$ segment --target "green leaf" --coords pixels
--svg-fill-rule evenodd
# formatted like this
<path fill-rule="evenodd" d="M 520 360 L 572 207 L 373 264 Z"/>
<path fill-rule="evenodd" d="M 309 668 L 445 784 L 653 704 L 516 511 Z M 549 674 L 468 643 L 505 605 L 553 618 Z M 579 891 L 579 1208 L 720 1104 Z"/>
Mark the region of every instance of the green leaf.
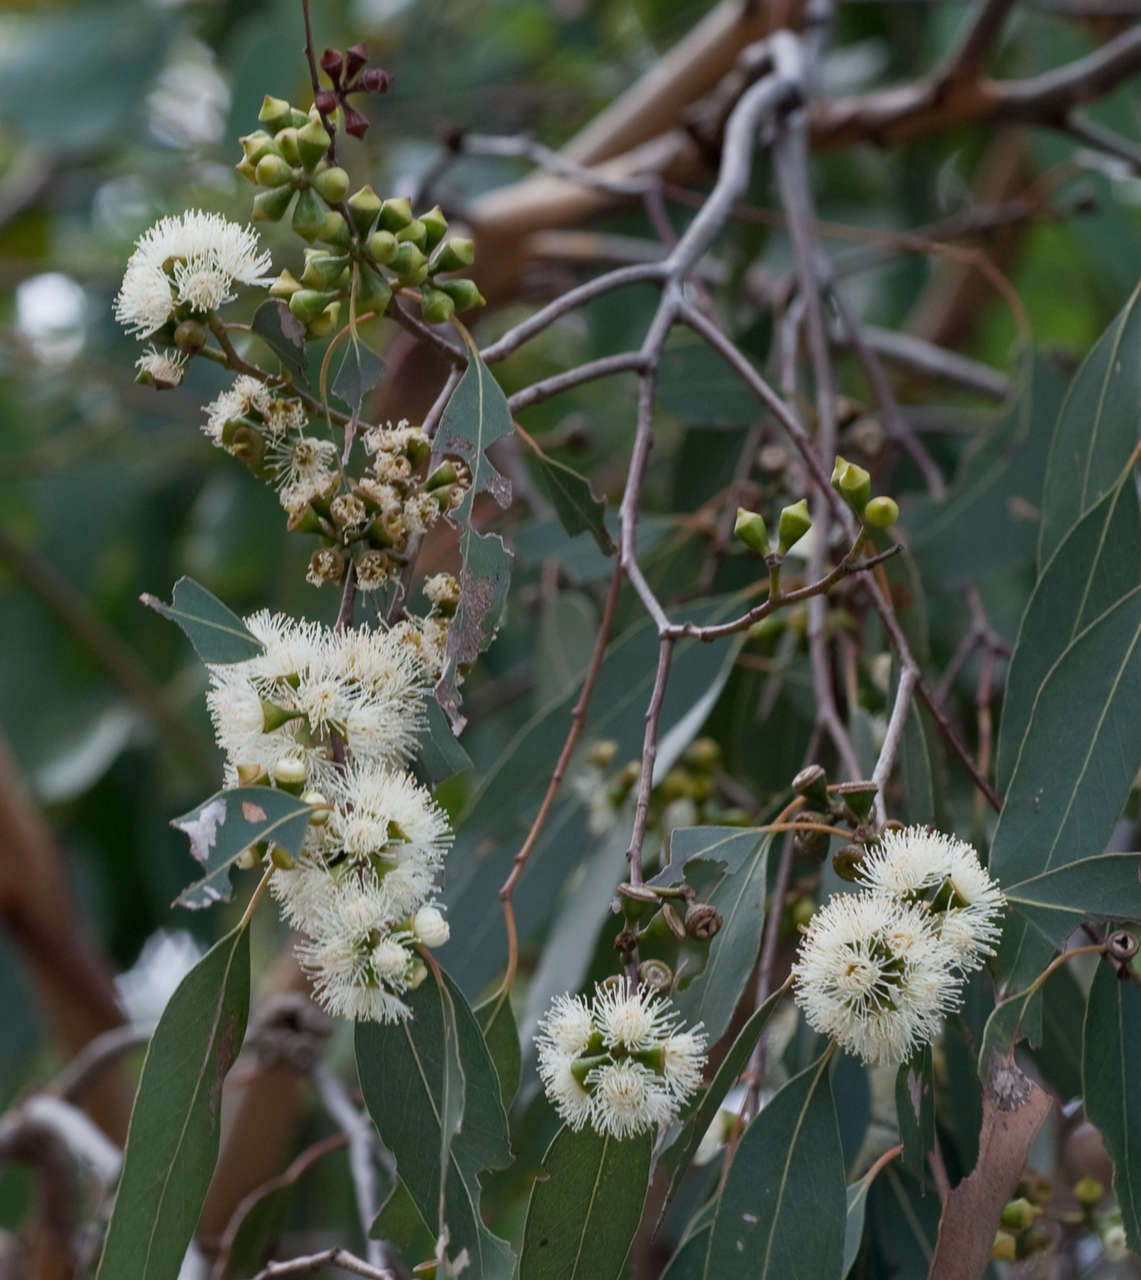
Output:
<path fill-rule="evenodd" d="M 564 528 L 572 537 L 584 532 L 591 533 L 599 549 L 604 555 L 613 556 L 616 548 L 605 523 L 605 502 L 595 497 L 587 479 L 570 467 L 548 456 L 527 436 L 535 458 L 542 487 L 549 497 Z"/>
<path fill-rule="evenodd" d="M 459 773 L 468 771 L 473 767 L 471 759 L 453 733 L 446 716 L 435 699 L 427 698 L 426 703 L 427 730 L 420 741 L 420 761 L 430 784 L 436 786 Z"/>
<path fill-rule="evenodd" d="M 925 1179 L 927 1155 L 935 1146 L 935 1101 L 932 1054 L 930 1044 L 924 1044 L 913 1056 L 911 1060 L 900 1065 L 895 1080 L 895 1100 L 900 1136 L 903 1146 L 901 1162 L 922 1184 Z"/>
<path fill-rule="evenodd" d="M 1069 388 L 1053 434 L 1042 493 L 1042 513 L 1037 562 L 1044 566 L 1069 530 L 1112 487 L 1138 440 L 1138 407 L 1141 402 L 1141 365 L 1135 357 L 1141 341 L 1141 284 L 1088 355 Z"/>
<path fill-rule="evenodd" d="M 1119 979 L 1112 965 L 1102 961 L 1098 967 L 1089 994 L 1083 1038 L 1083 1093 L 1087 1118 L 1097 1127 L 1114 1165 L 1114 1186 L 1130 1251 L 1141 1254 L 1141 1070 L 1141 988 L 1134 981 Z"/>
<path fill-rule="evenodd" d="M 462 563 L 460 575 L 460 598 L 448 634 L 444 669 L 436 686 L 437 699 L 458 733 L 467 721 L 460 712 L 461 697 L 458 687 L 458 667 L 475 661 L 491 643 L 500 625 L 506 608 L 512 558 L 500 537 L 493 533 L 480 535 L 470 525 L 465 527 L 460 540 Z"/>
<path fill-rule="evenodd" d="M 538 646 L 534 665 L 535 683 L 535 705 L 540 709 L 579 686 L 592 655 L 598 633 L 599 614 L 593 600 L 586 593 L 565 588 L 543 601 L 539 625 Z"/>
<path fill-rule="evenodd" d="M 721 429 L 747 426 L 758 417 L 758 401 L 739 375 L 732 369 L 701 338 L 688 334 L 679 334 L 671 337 L 662 354 L 656 382 L 656 391 L 661 403 L 690 427 L 709 427 Z"/>
<path fill-rule="evenodd" d="M 745 1069 L 757 1040 L 780 1003 L 786 992 L 782 989 L 774 993 L 754 1011 L 740 1031 L 722 1060 L 713 1078 L 705 1090 L 687 1104 L 681 1115 L 681 1131 L 660 1159 L 660 1164 L 674 1172 L 665 1204 L 671 1200 L 701 1141 L 718 1114 L 725 1097 L 736 1079 Z"/>
<path fill-rule="evenodd" d="M 359 416 L 365 397 L 376 387 L 384 373 L 385 364 L 369 347 L 354 334 L 346 341 L 343 355 L 331 387 L 331 392 L 347 406 L 354 420 Z"/>
<path fill-rule="evenodd" d="M 1008 887 L 1005 892 L 1008 899 L 1055 948 L 1086 918 L 1141 920 L 1141 853 L 1105 853 L 1077 860 Z"/>
<path fill-rule="evenodd" d="M 843 1256 L 840 1274 L 842 1278 L 848 1275 L 858 1256 L 863 1237 L 868 1192 L 870 1188 L 870 1181 L 866 1178 L 848 1186 L 846 1192 L 846 1211 Z"/>
<path fill-rule="evenodd" d="M 563 1126 L 544 1155 L 542 1170 L 533 1185 L 527 1211 L 518 1280 L 616 1280 L 625 1274 L 625 1260 L 641 1216 L 651 1167 L 652 1135 L 646 1134 L 622 1141 L 587 1128 L 577 1132 Z"/>
<path fill-rule="evenodd" d="M 987 1083 L 994 1057 L 1009 1058 L 1015 1045 L 1025 1037 L 1036 1047 L 1042 1040 L 1042 1023 L 1041 1010 L 1052 985 L 1065 980 L 1057 976 L 1065 967 L 1060 965 L 1043 980 L 1040 974 L 1023 989 L 1000 1001 L 986 1021 L 977 1062 L 978 1075 L 983 1084 Z"/>
<path fill-rule="evenodd" d="M 228 664 L 256 657 L 264 651 L 264 646 L 246 627 L 243 621 L 203 587 L 192 579 L 184 576 L 175 583 L 172 594 L 172 604 L 168 605 L 147 593 L 140 597 L 144 604 L 176 623 L 188 637 L 199 656 L 205 663 Z"/>
<path fill-rule="evenodd" d="M 308 366 L 305 349 L 305 327 L 290 311 L 285 303 L 276 299 L 271 299 L 258 306 L 251 321 L 251 330 L 260 337 L 279 359 L 283 369 L 291 375 L 295 384 L 308 390 Z"/>
<path fill-rule="evenodd" d="M 1141 520 L 1132 464 L 1120 472 L 1116 483 L 1060 542 L 1040 576 L 1023 615 L 1007 675 L 997 747 L 996 782 L 1000 795 L 1006 793 L 1019 747 L 1032 713 L 1034 701 L 1052 666 L 1079 632 L 1115 605 L 1137 585 L 1137 567 L 1141 562 Z"/>
<path fill-rule="evenodd" d="M 444 410 L 433 444 L 432 465 L 446 456 L 460 457 L 471 470 L 472 483 L 462 502 L 452 515 L 456 523 L 465 526 L 469 524 L 475 495 L 481 492 L 489 493 L 502 508 L 510 503 L 511 484 L 494 466 L 486 454 L 487 448 L 500 438 L 514 431 L 514 423 L 504 393 L 474 346 L 465 335 L 469 363 Z"/>
<path fill-rule="evenodd" d="M 675 832 L 671 846 L 675 855 L 688 861 L 720 859 L 726 863 L 727 871 L 701 896 L 722 914 L 722 927 L 709 943 L 706 964 L 700 973 L 674 999 L 687 1023 L 703 1022 L 711 1042 L 715 1042 L 726 1030 L 739 998 L 750 978 L 761 943 L 767 892 L 767 859 L 773 836 L 767 833 L 729 828 L 696 828 Z"/>
<path fill-rule="evenodd" d="M 718 1202 L 703 1276 L 725 1280 L 784 1280 L 791 1276 L 820 1277 L 838 1276 L 842 1264 L 846 1214 L 844 1164 L 828 1071 L 830 1052 L 791 1080 L 766 1104 L 741 1139 Z"/>
<path fill-rule="evenodd" d="M 98 1273 L 99 1280 L 160 1280 L 177 1278 L 217 1161 L 224 1080 L 242 1045 L 248 1016 L 250 988 L 248 929 L 245 922 L 218 942 L 186 975 L 168 1002 L 149 1045 L 132 1114 L 121 1179 Z"/>
<path fill-rule="evenodd" d="M 911 551 L 924 583 L 938 583 L 941 590 L 949 591 L 1034 561 L 1038 532 L 1037 515 L 1054 409 L 1061 395 L 1061 381 L 1044 359 L 1036 361 L 1030 381 L 1005 418 L 968 455 L 945 500 L 913 502 L 904 511 L 911 535 Z"/>
<path fill-rule="evenodd" d="M 207 874 L 183 890 L 175 904 L 196 909 L 218 901 L 230 901 L 232 890 L 230 872 L 237 858 L 247 849 L 264 841 L 279 845 L 296 857 L 300 853 L 312 811 L 309 805 L 286 792 L 267 787 L 250 787 L 218 792 L 188 813 L 171 821 L 171 825 L 184 832 L 190 840 L 191 854 L 206 870 Z"/>
<path fill-rule="evenodd" d="M 499 992 L 473 1010 L 479 1023 L 499 1080 L 501 1101 L 505 1112 L 509 1109 L 518 1089 L 522 1067 L 520 1038 L 508 992 Z"/>
<path fill-rule="evenodd" d="M 356 1027 L 356 1053 L 358 1073 L 365 1102 L 380 1137 L 396 1158 L 398 1175 L 425 1222 L 438 1229 L 448 1226 L 450 1256 L 468 1249 L 473 1274 L 493 1280 L 510 1280 L 515 1258 L 508 1244 L 488 1231 L 479 1214 L 479 1172 L 504 1166 L 511 1160 L 506 1118 L 501 1101 L 501 1082 L 476 1019 L 451 979 L 444 975 L 442 986 L 429 979 L 404 998 L 413 1012 L 407 1020 L 387 1025 L 361 1021 Z"/>
<path fill-rule="evenodd" d="M 1105 848 L 1141 763 L 1141 718 L 1135 712 L 1141 698 L 1141 585 L 1076 637 L 1052 668 L 1037 697 L 992 842 L 990 868 L 1002 884 L 1017 884 L 1075 860 L 1081 850 Z M 1009 920 L 998 959 L 1000 975 L 1007 987 L 1024 987 L 1042 967 L 1050 949 L 1035 934 L 1032 942 L 1025 922 L 1016 916 Z"/>

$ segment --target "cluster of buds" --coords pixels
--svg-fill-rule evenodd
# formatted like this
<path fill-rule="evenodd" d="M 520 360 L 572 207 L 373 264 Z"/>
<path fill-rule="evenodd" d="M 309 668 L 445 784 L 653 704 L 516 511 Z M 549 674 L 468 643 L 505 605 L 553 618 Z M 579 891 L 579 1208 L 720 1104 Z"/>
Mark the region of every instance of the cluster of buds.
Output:
<path fill-rule="evenodd" d="M 868 470 L 837 455 L 831 478 L 832 486 L 867 528 L 886 529 L 895 524 L 899 516 L 898 504 L 891 498 L 886 496 L 871 497 L 871 478 Z"/>
<path fill-rule="evenodd" d="M 392 80 L 389 74 L 381 69 L 368 66 L 367 49 L 361 41 L 344 51 L 328 47 L 321 56 L 320 65 L 333 87 L 317 92 L 314 105 L 327 118 L 340 108 L 346 132 L 359 139 L 365 135 L 369 126 L 368 119 L 348 103 L 348 95 L 358 93 L 386 93 Z"/>
<path fill-rule="evenodd" d="M 328 160 L 332 140 L 316 104 L 307 113 L 280 99 L 266 97 L 259 116 L 264 128 L 242 138 L 243 158 L 236 169 L 265 190 L 254 199 L 253 219 L 279 221 L 292 208 L 291 227 L 309 245 L 300 279 L 284 269 L 273 283 L 269 293 L 285 301 L 311 337 L 327 336 L 340 324 L 346 301 L 358 318 L 368 313 L 384 314 L 397 288 L 417 288 L 422 315 L 428 323 L 442 323 L 485 302 L 473 280 L 455 277 L 474 262 L 474 244 L 470 239 L 448 236 L 448 222 L 438 206 L 416 216 L 407 198 L 381 199 L 369 184 L 349 195 L 350 179 L 346 171 Z"/>
<path fill-rule="evenodd" d="M 421 535 L 460 504 L 471 482 L 470 469 L 460 460 L 444 459 L 428 472 L 431 445 L 423 431 L 402 421 L 399 425 L 371 428 L 365 436 L 365 448 L 372 458 L 368 473 L 358 478 L 349 478 L 347 486 L 324 501 L 313 502 L 294 525 L 319 534 L 323 544 L 311 558 L 309 576 L 315 584 L 342 582 L 349 558 L 355 562 L 358 587 L 365 592 L 381 588 L 405 562 L 410 540 Z"/>

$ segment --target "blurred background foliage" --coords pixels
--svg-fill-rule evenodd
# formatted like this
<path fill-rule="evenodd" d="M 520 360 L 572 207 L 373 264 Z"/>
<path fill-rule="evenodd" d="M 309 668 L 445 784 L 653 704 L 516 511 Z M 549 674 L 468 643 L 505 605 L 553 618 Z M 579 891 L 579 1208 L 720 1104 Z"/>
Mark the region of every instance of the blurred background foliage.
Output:
<path fill-rule="evenodd" d="M 169 821 L 214 789 L 220 774 L 203 705 L 204 675 L 180 632 L 138 603 L 187 572 L 241 613 L 265 606 L 332 621 L 337 600 L 304 584 L 305 547 L 286 537 L 276 499 L 198 432 L 199 409 L 223 384 L 216 369 L 196 361 L 181 392 L 160 396 L 131 382 L 136 346 L 112 321 L 111 303 L 134 238 L 159 215 L 197 205 L 245 222 L 253 192 L 231 169 L 264 93 L 309 102 L 297 0 L 61 0 L 7 5 L 0 15 L 0 466 L 0 724 L 21 771 L 59 840 L 82 915 L 118 970 L 128 970 L 157 929 L 186 929 L 202 944 L 221 933 L 227 912 L 171 915 L 170 902 L 190 874 L 190 858 Z M 866 145 L 815 156 L 812 177 L 821 218 L 848 228 L 825 242 L 837 263 L 865 250 L 859 228 L 908 229 L 978 210 L 999 167 L 1008 196 L 1047 176 L 1054 188 L 1041 213 L 977 241 L 1003 267 L 1026 311 L 1028 331 L 1005 299 L 984 286 L 937 334 L 1025 389 L 1006 417 L 986 400 L 911 376 L 900 385 L 909 413 L 947 476 L 960 476 L 950 527 L 910 466 L 885 451 L 857 365 L 841 363 L 842 389 L 854 403 L 842 446 L 877 465 L 876 491 L 900 496 L 915 559 L 891 567 L 928 670 L 942 671 L 969 625 L 961 588 L 977 583 L 993 626 L 1010 643 L 1034 578 L 1035 512 L 1048 440 L 1068 375 L 1141 278 L 1141 181 L 1047 131 L 961 130 L 881 151 Z M 533 135 L 557 146 L 641 74 L 710 7 L 692 0 L 324 0 L 315 10 L 318 47 L 362 41 L 395 79 L 389 94 L 367 104 L 374 128 L 341 161 L 384 194 L 410 192 L 441 153 L 440 134 L 453 127 Z M 517 553 L 509 615 L 498 641 L 465 686 L 471 723 L 463 741 L 477 768 L 449 784 L 444 798 L 454 811 L 475 801 L 451 863 L 469 981 L 478 989 L 500 966 L 499 865 L 482 880 L 476 850 L 518 843 L 522 814 L 549 774 L 566 726 L 566 699 L 591 650 L 607 566 L 587 536 L 571 544 L 517 466 L 517 505 L 496 521 Z M 693 591 L 703 568 L 715 500 L 729 482 L 755 407 L 713 357 L 678 340 L 668 348 L 642 534 L 649 577 L 669 596 Z M 674 670 L 676 705 L 714 691 L 707 731 L 719 741 L 726 773 L 761 808 L 801 764 L 815 721 L 811 683 L 794 617 L 790 628 Z M 839 4 L 825 88 L 844 92 L 916 76 L 944 55 L 966 9 L 959 3 L 868 3 Z M 524 412 L 525 428 L 617 505 L 634 423 L 630 376 L 592 384 Z M 628 348 L 642 333 L 656 296 L 649 287 L 617 293 L 556 326 L 496 370 L 508 392 L 571 365 Z M 896 249 L 844 280 L 847 302 L 868 324 L 917 328 L 948 298 L 956 263 Z M 779 279 L 791 260 L 780 228 L 742 219 L 719 247 L 727 285 L 719 297 L 738 342 L 760 365 L 772 360 L 773 326 L 749 279 Z M 0 935 L 0 1104 L 57 1060 L 14 947 Z M 1018 6 L 993 69 L 1002 76 L 1028 76 L 1079 56 L 1120 25 L 1074 23 L 1048 3 Z M 593 849 L 583 806 L 573 799 L 549 838 L 558 854 L 532 867 L 531 897 L 548 901 Z M 570 262 L 536 261 L 474 329 L 482 343 L 576 277 Z M 850 648 L 846 690 L 870 751 L 887 688 L 874 629 Z M 527 173 L 523 162 L 464 158 L 450 168 L 433 193 L 458 221 L 468 200 Z M 801 496 L 775 434 L 753 475 L 761 511 Z M 982 821 L 963 776 L 934 752 L 938 800 L 965 836 Z M 1128 137 L 1139 132 L 1137 87 L 1124 85 L 1090 113 Z M 400 385 L 402 358 L 393 351 L 376 411 L 416 410 L 424 390 Z M 657 240 L 640 205 L 595 220 L 599 236 Z M 525 761 L 509 745 L 535 712 L 565 699 Z M 956 713 L 973 748 L 976 658 L 959 675 Z M 716 572 L 717 594 L 749 584 L 757 567 L 734 554 Z M 633 755 L 645 699 L 606 731 Z M 771 207 L 767 166 L 759 165 L 751 198 Z M 287 237 L 270 227 L 265 236 L 280 269 Z M 615 635 L 639 621 L 635 605 L 624 600 Z M 266 968 L 279 939 L 254 940 Z M 380 328 L 371 335 L 382 350 L 395 334 Z M 676 227 L 691 209 L 668 203 Z M 884 1215 L 885 1182 L 869 1212 Z M 981 441 L 995 466 L 976 465 Z M 163 964 L 181 972 L 177 945 Z"/>

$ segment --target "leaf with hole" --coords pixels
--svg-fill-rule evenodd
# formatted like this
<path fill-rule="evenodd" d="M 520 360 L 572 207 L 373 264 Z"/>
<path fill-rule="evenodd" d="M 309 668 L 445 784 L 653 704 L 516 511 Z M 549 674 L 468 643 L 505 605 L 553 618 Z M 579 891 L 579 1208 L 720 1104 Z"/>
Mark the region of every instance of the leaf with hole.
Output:
<path fill-rule="evenodd" d="M 185 888 L 176 899 L 176 905 L 199 908 L 230 900 L 232 891 L 230 873 L 241 854 L 252 847 L 264 843 L 280 846 L 294 857 L 299 856 L 312 811 L 310 806 L 287 792 L 268 787 L 250 787 L 219 792 L 170 824 L 188 836 L 192 855 L 206 869 L 206 875 Z"/>
<path fill-rule="evenodd" d="M 308 365 L 305 346 L 305 327 L 291 312 L 285 303 L 276 299 L 270 299 L 257 308 L 251 323 L 252 332 L 258 335 L 278 358 L 284 371 L 290 374 L 295 384 L 304 389 L 308 389 Z"/>
<path fill-rule="evenodd" d="M 187 636 L 201 660 L 211 664 L 230 664 L 256 657 L 264 651 L 264 646 L 248 629 L 242 620 L 207 590 L 191 578 L 183 576 L 174 585 L 171 605 L 167 604 L 148 594 L 141 597 L 143 603 L 177 624 Z"/>
<path fill-rule="evenodd" d="M 250 984 L 248 931 L 245 922 L 224 937 L 188 972 L 168 1002 L 149 1045 L 132 1114 L 121 1178 L 98 1272 L 98 1280 L 176 1280 L 213 1175 L 218 1154 L 224 1080 L 241 1047 L 248 1019 Z"/>

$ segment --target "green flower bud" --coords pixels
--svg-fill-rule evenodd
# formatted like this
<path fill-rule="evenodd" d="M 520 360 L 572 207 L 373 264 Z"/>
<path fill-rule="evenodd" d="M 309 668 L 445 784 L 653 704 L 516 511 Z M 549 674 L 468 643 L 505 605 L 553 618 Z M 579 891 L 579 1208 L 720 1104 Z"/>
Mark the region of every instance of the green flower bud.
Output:
<path fill-rule="evenodd" d="M 462 270 L 474 263 L 475 247 L 473 240 L 463 238 L 452 238 L 438 246 L 431 260 L 431 268 L 433 272 L 450 272 Z"/>
<path fill-rule="evenodd" d="M 1007 1203 L 1003 1210 L 1001 1217 L 1001 1226 L 1018 1232 L 1031 1226 L 1044 1210 L 1024 1198 L 1018 1198 Z"/>
<path fill-rule="evenodd" d="M 395 233 L 398 242 L 410 242 L 422 250 L 427 249 L 427 230 L 423 222 L 418 219 L 414 219 Z"/>
<path fill-rule="evenodd" d="M 252 182 L 256 182 L 256 172 L 255 167 L 248 159 L 244 158 L 234 166 L 235 171 Z"/>
<path fill-rule="evenodd" d="M 895 524 L 899 516 L 899 509 L 897 504 L 892 498 L 885 496 L 880 496 L 870 500 L 866 505 L 863 512 L 863 517 L 866 522 L 876 528 L 885 529 Z"/>
<path fill-rule="evenodd" d="M 379 212 L 379 224 L 382 229 L 396 232 L 408 226 L 414 220 L 410 203 L 407 198 L 391 198 L 385 200 Z"/>
<path fill-rule="evenodd" d="M 1015 1239 L 1010 1233 L 1000 1230 L 996 1234 L 991 1256 L 993 1260 L 1011 1262 L 1017 1260 L 1017 1243 Z"/>
<path fill-rule="evenodd" d="M 275 867 L 285 871 L 292 870 L 296 864 L 294 859 L 290 853 L 280 845 L 272 845 L 270 851 L 270 858 Z"/>
<path fill-rule="evenodd" d="M 1095 1178 L 1087 1176 L 1079 1180 L 1072 1188 L 1075 1197 L 1084 1205 L 1093 1207 L 1105 1196 L 1105 1188 L 1101 1182 Z"/>
<path fill-rule="evenodd" d="M 827 811 L 830 807 L 830 801 L 827 789 L 827 776 L 825 771 L 818 763 L 805 767 L 794 776 L 791 785 L 793 790 L 815 808 Z"/>
<path fill-rule="evenodd" d="M 263 698 L 261 705 L 263 720 L 263 732 L 270 733 L 297 718 L 301 713 L 283 708 Z"/>
<path fill-rule="evenodd" d="M 585 1082 L 586 1076 L 595 1068 L 605 1065 L 609 1060 L 607 1054 L 602 1054 L 577 1058 L 571 1065 L 570 1069 L 572 1074 L 581 1086 L 586 1087 Z"/>
<path fill-rule="evenodd" d="M 367 244 L 368 251 L 374 260 L 381 265 L 389 265 L 396 256 L 398 248 L 396 237 L 392 232 L 385 230 L 378 230 L 369 237 Z"/>
<path fill-rule="evenodd" d="M 419 219 L 426 228 L 427 236 L 427 247 L 431 249 L 438 245 L 446 233 L 448 225 L 445 217 L 438 205 L 426 213 L 419 215 Z"/>
<path fill-rule="evenodd" d="M 284 788 L 296 788 L 299 795 L 300 789 L 307 777 L 307 768 L 304 760 L 295 756 L 286 756 L 279 759 L 272 767 L 271 774 L 275 782 Z"/>
<path fill-rule="evenodd" d="M 333 301 L 335 295 L 329 292 L 302 288 L 292 294 L 289 300 L 290 310 L 295 317 L 307 326 L 313 323 L 327 306 Z"/>
<path fill-rule="evenodd" d="M 442 291 L 431 287 L 421 287 L 421 310 L 423 317 L 427 322 L 435 324 L 447 322 L 455 312 L 455 304 L 452 298 Z"/>
<path fill-rule="evenodd" d="M 256 180 L 259 185 L 269 188 L 274 188 L 287 184 L 292 185 L 294 176 L 291 168 L 281 156 L 268 152 L 257 163 L 255 171 Z"/>
<path fill-rule="evenodd" d="M 367 265 L 361 265 L 359 272 L 357 293 L 358 308 L 383 314 L 387 308 L 392 296 L 392 290 L 384 278 Z"/>
<path fill-rule="evenodd" d="M 418 283 L 427 275 L 427 264 L 424 254 L 413 244 L 408 242 L 398 245 L 397 251 L 389 265 L 395 274 L 403 281 Z M 423 273 L 416 278 L 419 272 Z"/>
<path fill-rule="evenodd" d="M 870 815 L 878 790 L 877 785 L 871 781 L 849 781 L 833 787 L 831 795 L 849 807 L 859 822 L 864 822 Z"/>
<path fill-rule="evenodd" d="M 329 335 L 339 327 L 341 308 L 341 300 L 335 300 L 326 307 L 317 318 L 308 325 L 308 332 L 310 336 L 321 337 Z"/>
<path fill-rule="evenodd" d="M 753 551 L 762 556 L 767 555 L 769 551 L 769 544 L 767 532 L 763 518 L 760 514 L 738 506 L 734 528 L 734 535 Z"/>
<path fill-rule="evenodd" d="M 280 149 L 281 154 L 291 166 L 297 166 L 301 164 L 301 159 L 298 141 L 298 132 L 296 127 L 289 126 L 278 131 L 275 135 L 275 139 Z"/>
<path fill-rule="evenodd" d="M 268 290 L 271 297 L 287 299 L 303 287 L 287 269 L 284 269 Z"/>
<path fill-rule="evenodd" d="M 246 787 L 257 785 L 263 785 L 268 782 L 268 775 L 262 765 L 256 764 L 241 764 L 236 767 L 237 778 L 239 786 Z"/>
<path fill-rule="evenodd" d="M 298 199 L 293 212 L 291 223 L 293 230 L 306 241 L 313 241 L 323 229 L 325 212 L 315 192 L 310 187 L 299 192 Z"/>
<path fill-rule="evenodd" d="M 831 479 L 832 485 L 848 504 L 857 516 L 862 515 L 870 495 L 870 474 L 863 468 L 851 463 L 837 454 Z"/>
<path fill-rule="evenodd" d="M 254 221 L 279 221 L 287 210 L 294 194 L 293 185 L 285 185 L 256 195 L 253 202 L 252 217 Z"/>
<path fill-rule="evenodd" d="M 319 194 L 328 204 L 335 205 L 344 199 L 349 187 L 349 175 L 344 169 L 337 166 L 332 166 L 321 170 L 312 177 L 312 184 Z"/>
<path fill-rule="evenodd" d="M 239 853 L 235 860 L 235 866 L 240 870 L 250 869 L 257 865 L 260 860 L 258 852 L 253 848 L 247 848 Z"/>
<path fill-rule="evenodd" d="M 446 460 L 438 465 L 427 478 L 424 483 L 424 491 L 432 492 L 447 485 L 456 483 L 458 475 L 454 465 L 450 460 Z"/>
<path fill-rule="evenodd" d="M 238 139 L 243 150 L 245 160 L 255 166 L 267 154 L 281 155 L 280 149 L 274 138 L 264 131 L 259 130 Z"/>
<path fill-rule="evenodd" d="M 297 144 L 302 164 L 310 172 L 327 154 L 331 141 L 330 136 L 319 118 L 309 119 L 306 124 L 297 130 Z"/>
<path fill-rule="evenodd" d="M 347 222 L 340 212 L 333 210 L 328 210 L 325 214 L 322 229 L 317 238 L 327 244 L 346 249 L 352 244 L 352 236 Z"/>
<path fill-rule="evenodd" d="M 486 304 L 486 300 L 473 281 L 466 279 L 453 280 L 436 282 L 436 287 L 448 295 L 454 301 L 456 311 L 460 313 Z"/>
<path fill-rule="evenodd" d="M 367 235 L 372 228 L 382 208 L 382 203 L 371 186 L 367 184 L 348 198 L 347 205 L 354 225 L 361 236 Z"/>
<path fill-rule="evenodd" d="M 187 355 L 195 355 L 205 346 L 208 334 L 206 328 L 199 322 L 195 320 L 185 320 L 177 325 L 173 334 L 173 342 L 176 348 Z"/>
<path fill-rule="evenodd" d="M 336 255 L 317 250 L 307 249 L 306 254 L 306 264 L 301 280 L 304 285 L 316 289 L 327 289 L 334 285 L 343 274 L 348 263 L 348 255 Z"/>
<path fill-rule="evenodd" d="M 798 502 L 785 507 L 780 513 L 778 527 L 778 541 L 781 554 L 785 554 L 813 527 L 805 498 Z"/>
<path fill-rule="evenodd" d="M 272 132 L 276 132 L 292 123 L 292 109 L 290 104 L 282 99 L 266 95 L 259 112 L 258 119 Z"/>

